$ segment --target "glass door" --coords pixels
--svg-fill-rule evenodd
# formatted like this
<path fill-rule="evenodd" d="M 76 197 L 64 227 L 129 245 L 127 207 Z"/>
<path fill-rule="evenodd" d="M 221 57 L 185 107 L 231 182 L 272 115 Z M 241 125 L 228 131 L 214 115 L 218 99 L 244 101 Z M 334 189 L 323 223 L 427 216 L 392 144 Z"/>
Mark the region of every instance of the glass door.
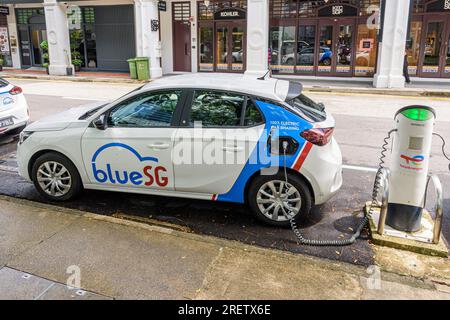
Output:
<path fill-rule="evenodd" d="M 419 75 L 423 77 L 435 77 L 450 76 L 449 51 L 449 41 L 448 18 L 443 16 L 430 16 L 425 19 L 424 27 L 426 28 L 422 39 L 423 48 L 422 49 L 422 63 Z"/>
<path fill-rule="evenodd" d="M 243 72 L 245 69 L 245 24 L 234 22 L 222 22 L 220 23 L 216 23 L 215 30 L 215 70 L 221 72 Z"/>
<path fill-rule="evenodd" d="M 447 32 L 444 39 L 444 51 L 443 60 L 444 67 L 442 73 L 443 73 L 443 77 L 447 77 L 450 78 L 450 15 L 447 20 L 447 24 L 446 28 Z"/>
<path fill-rule="evenodd" d="M 354 68 L 354 61 L 355 22 L 354 20 L 344 19 L 335 19 L 327 22 L 324 22 L 319 25 L 318 50 L 316 50 L 317 66 L 317 75 L 342 76 L 352 76 Z"/>
<path fill-rule="evenodd" d="M 216 48 L 215 53 L 216 51 L 216 71 L 229 71 L 229 61 L 228 57 L 229 47 L 229 33 L 228 24 L 218 23 L 217 22 L 215 30 Z"/>
<path fill-rule="evenodd" d="M 44 63 L 43 54 L 44 53 L 40 46 L 40 45 L 43 41 L 47 40 L 47 36 L 45 26 L 37 25 L 33 25 L 30 29 L 31 41 L 32 53 L 31 58 L 32 56 L 32 65 L 35 66 L 40 66 Z"/>
<path fill-rule="evenodd" d="M 333 72 L 333 67 L 335 64 L 335 56 L 333 52 L 335 43 L 334 30 L 334 24 L 332 23 L 320 24 L 319 27 L 318 50 L 316 50 L 317 62 L 317 75 L 331 75 Z"/>
<path fill-rule="evenodd" d="M 345 21 L 339 22 L 335 25 L 335 27 L 337 34 L 336 39 L 335 56 L 336 66 L 335 73 L 340 76 L 352 76 L 353 74 L 354 38 L 355 30 L 354 21 Z"/>

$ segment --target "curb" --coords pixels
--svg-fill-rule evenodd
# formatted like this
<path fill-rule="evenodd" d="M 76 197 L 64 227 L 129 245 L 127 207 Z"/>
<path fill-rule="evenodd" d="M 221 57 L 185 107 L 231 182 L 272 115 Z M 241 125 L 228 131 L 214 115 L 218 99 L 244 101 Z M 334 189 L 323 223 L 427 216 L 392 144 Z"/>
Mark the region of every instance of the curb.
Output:
<path fill-rule="evenodd" d="M 316 93 L 338 93 L 345 94 L 362 95 L 366 94 L 371 95 L 384 95 L 393 96 L 416 97 L 423 97 L 446 98 L 450 98 L 450 91 L 419 90 L 421 89 L 416 90 L 404 89 L 405 90 L 393 89 L 387 89 L 365 88 L 331 88 L 323 87 L 305 86 L 304 89 L 305 92 Z"/>
<path fill-rule="evenodd" d="M 0 77 L 7 79 L 22 79 L 37 80 L 50 81 L 55 80 L 59 81 L 76 82 L 91 82 L 114 83 L 139 84 L 145 84 L 151 81 L 144 81 L 131 79 L 121 78 L 108 78 L 94 77 L 72 76 L 73 77 L 67 76 L 60 76 L 38 75 L 16 74 L 0 73 Z"/>

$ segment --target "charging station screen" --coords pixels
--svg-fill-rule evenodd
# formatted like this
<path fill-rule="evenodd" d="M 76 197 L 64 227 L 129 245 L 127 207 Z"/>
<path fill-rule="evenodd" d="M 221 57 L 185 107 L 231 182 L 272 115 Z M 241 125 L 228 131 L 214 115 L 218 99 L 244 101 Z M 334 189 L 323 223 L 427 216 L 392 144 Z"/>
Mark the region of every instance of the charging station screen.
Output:
<path fill-rule="evenodd" d="M 423 137 L 410 137 L 409 142 L 409 149 L 414 150 L 421 150 L 423 147 Z"/>

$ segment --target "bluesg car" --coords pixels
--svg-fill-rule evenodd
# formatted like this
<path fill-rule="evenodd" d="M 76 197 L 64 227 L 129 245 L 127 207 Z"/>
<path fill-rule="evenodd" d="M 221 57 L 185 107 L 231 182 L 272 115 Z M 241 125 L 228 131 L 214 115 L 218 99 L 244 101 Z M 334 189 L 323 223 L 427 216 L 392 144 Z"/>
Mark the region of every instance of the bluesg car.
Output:
<path fill-rule="evenodd" d="M 7 133 L 16 134 L 22 131 L 28 123 L 29 117 L 29 110 L 27 102 L 21 88 L 12 84 L 5 80 L 0 78 L 0 136 Z"/>
<path fill-rule="evenodd" d="M 324 203 L 338 191 L 342 183 L 342 155 L 333 135 L 335 120 L 322 106 L 303 95 L 301 84 L 289 81 L 232 74 L 194 74 L 160 78 L 111 103 L 87 105 L 50 116 L 29 125 L 21 135 L 17 152 L 20 175 L 33 183 L 38 191 L 49 200 L 56 201 L 68 200 L 76 196 L 84 189 L 93 189 L 230 202 L 247 204 L 259 219 L 269 224 L 281 226 L 288 225 L 291 218 L 297 219 L 309 212 L 312 206 Z"/>

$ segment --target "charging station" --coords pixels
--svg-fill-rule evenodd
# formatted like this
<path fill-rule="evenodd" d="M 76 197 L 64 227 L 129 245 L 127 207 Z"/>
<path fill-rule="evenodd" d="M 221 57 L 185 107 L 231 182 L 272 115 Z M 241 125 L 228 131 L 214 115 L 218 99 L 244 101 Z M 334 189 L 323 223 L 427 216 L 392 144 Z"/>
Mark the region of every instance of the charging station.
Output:
<path fill-rule="evenodd" d="M 392 158 L 390 170 L 391 173 L 389 182 L 390 186 L 390 190 L 388 202 L 388 210 L 386 224 L 398 230 L 408 232 L 414 232 L 419 230 L 420 228 L 425 199 L 425 194 L 428 176 L 429 163 L 433 131 L 435 123 L 435 112 L 432 108 L 421 106 L 410 106 L 401 109 L 396 113 L 395 118 L 396 130 L 393 135 Z"/>

